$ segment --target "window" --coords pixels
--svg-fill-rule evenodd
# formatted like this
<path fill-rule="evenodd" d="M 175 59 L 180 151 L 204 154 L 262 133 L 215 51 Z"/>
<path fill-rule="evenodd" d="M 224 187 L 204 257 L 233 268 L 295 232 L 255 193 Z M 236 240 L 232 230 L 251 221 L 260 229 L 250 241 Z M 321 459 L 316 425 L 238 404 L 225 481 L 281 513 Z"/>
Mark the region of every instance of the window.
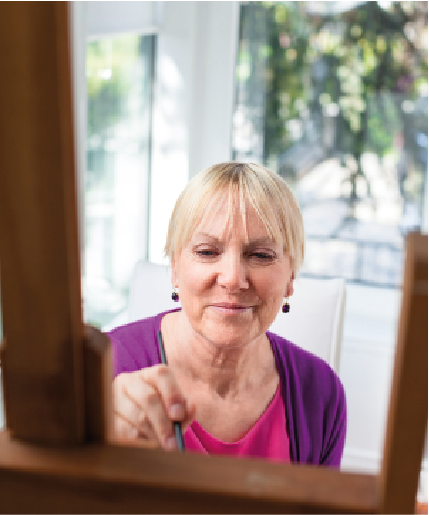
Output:
<path fill-rule="evenodd" d="M 232 146 L 234 159 L 261 162 L 284 177 L 295 193 L 303 213 L 307 245 L 302 275 L 310 277 L 344 277 L 347 281 L 347 299 L 339 375 L 347 391 L 348 429 L 342 467 L 347 470 L 377 472 L 382 452 L 401 293 L 404 237 L 412 229 L 427 231 L 427 148 L 428 123 L 427 80 L 427 2 L 301 2 L 241 2 L 240 7 L 239 49 L 237 62 Z M 427 484 L 427 452 L 424 460 L 421 486 Z M 427 490 L 420 488 L 419 499 L 427 503 Z"/>
<path fill-rule="evenodd" d="M 302 209 L 307 233 L 307 255 L 302 274 L 312 276 L 342 276 L 354 283 L 393 288 L 400 286 L 402 280 L 403 238 L 408 231 L 425 227 L 425 193 L 427 186 L 427 2 L 242 2 L 235 110 L 233 124 L 233 158 L 261 161 L 285 178 L 294 190 Z"/>
<path fill-rule="evenodd" d="M 148 233 L 152 107 L 154 71 L 155 35 L 128 34 L 103 38 L 89 41 L 86 54 L 86 67 L 88 102 L 87 157 L 87 169 L 85 179 L 85 237 L 83 266 L 84 278 L 83 282 L 84 314 L 85 321 L 103 328 L 116 323 L 115 318 L 126 309 L 128 283 L 135 263 L 148 255 Z"/>

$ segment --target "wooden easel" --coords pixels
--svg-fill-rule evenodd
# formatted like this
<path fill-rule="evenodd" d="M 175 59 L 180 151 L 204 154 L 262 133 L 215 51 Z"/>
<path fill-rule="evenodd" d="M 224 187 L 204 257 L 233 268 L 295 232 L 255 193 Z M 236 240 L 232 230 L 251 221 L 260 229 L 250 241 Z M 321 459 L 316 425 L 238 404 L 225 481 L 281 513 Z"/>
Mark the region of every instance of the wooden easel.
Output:
<path fill-rule="evenodd" d="M 427 421 L 427 237 L 415 234 L 408 238 L 403 297 L 383 464 L 379 476 L 343 473 L 321 467 L 295 465 L 285 466 L 254 460 L 184 455 L 115 444 L 109 438 L 110 416 L 111 355 L 108 339 L 94 328 L 83 328 L 81 306 L 69 45 L 68 5 L 64 2 L 4 2 L 0 4 L 1 79 L 0 84 L 0 232 L 1 294 L 5 337 L 1 358 L 7 429 L 0 434 L 0 511 L 34 513 L 222 512 L 345 513 L 409 513 L 413 512 Z"/>

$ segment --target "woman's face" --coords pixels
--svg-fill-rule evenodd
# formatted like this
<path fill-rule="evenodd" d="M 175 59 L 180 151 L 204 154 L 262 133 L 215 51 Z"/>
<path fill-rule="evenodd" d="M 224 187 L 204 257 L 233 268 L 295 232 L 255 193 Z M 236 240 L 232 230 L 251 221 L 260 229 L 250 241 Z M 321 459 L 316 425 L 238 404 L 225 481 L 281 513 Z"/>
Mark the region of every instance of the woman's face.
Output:
<path fill-rule="evenodd" d="M 221 347 L 240 347 L 264 334 L 271 324 L 279 311 L 284 297 L 293 294 L 293 278 L 290 257 L 283 252 L 283 247 L 270 239 L 263 223 L 256 212 L 251 206 L 247 205 L 247 241 L 241 215 L 237 206 L 231 224 L 227 224 L 227 196 L 210 208 L 211 216 L 207 216 L 197 228 L 191 240 L 178 255 L 173 267 L 172 282 L 179 290 L 180 300 L 185 314 L 195 332 L 214 345 Z"/>

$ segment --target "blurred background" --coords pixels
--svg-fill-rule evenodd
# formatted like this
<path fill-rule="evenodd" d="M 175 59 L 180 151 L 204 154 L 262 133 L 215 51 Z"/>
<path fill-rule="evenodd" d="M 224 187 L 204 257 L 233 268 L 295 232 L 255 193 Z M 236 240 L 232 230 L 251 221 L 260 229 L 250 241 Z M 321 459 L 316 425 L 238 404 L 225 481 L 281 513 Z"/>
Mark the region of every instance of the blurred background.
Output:
<path fill-rule="evenodd" d="M 107 325 L 126 307 L 128 282 L 134 263 L 141 257 L 161 263 L 165 224 L 182 184 L 199 171 L 196 163 L 209 164 L 216 160 L 193 159 L 193 129 L 211 121 L 199 115 L 198 105 L 207 100 L 226 112 L 229 141 L 217 158 L 261 162 L 285 178 L 296 194 L 304 215 L 307 234 L 307 257 L 302 275 L 319 277 L 342 276 L 351 284 L 394 290 L 401 287 L 404 236 L 410 231 L 427 227 L 427 2 L 242 2 L 227 6 L 210 5 L 211 11 L 221 11 L 212 43 L 200 34 L 210 22 L 209 8 L 199 5 L 172 6 L 172 2 L 119 3 L 88 2 L 79 7 L 86 13 L 85 84 L 87 100 L 85 155 L 84 194 L 84 277 L 86 318 L 99 326 Z M 172 195 L 156 198 L 165 215 L 160 218 L 151 193 L 159 157 L 169 160 L 162 189 L 171 189 Z M 230 46 L 212 60 L 199 45 L 217 44 L 216 31 L 229 31 Z M 170 30 L 183 33 L 182 50 L 165 48 L 177 34 L 168 34 L 169 10 L 182 11 Z M 227 99 L 221 97 L 222 91 L 210 93 L 210 74 L 230 90 Z M 131 30 L 125 12 L 135 15 L 135 30 Z M 180 23 L 193 7 L 193 22 Z M 204 145 L 218 147 L 217 141 L 205 139 Z M 154 148 L 156 138 L 162 138 L 161 148 Z M 207 19 L 200 26 L 198 18 L 206 15 Z"/>
<path fill-rule="evenodd" d="M 213 163 L 232 159 L 262 163 L 286 179 L 297 197 L 303 213 L 308 239 L 302 277 L 344 277 L 347 281 L 347 301 L 340 372 L 348 397 L 349 424 L 343 469 L 376 472 L 380 465 L 400 302 L 405 237 L 412 229 L 427 232 L 428 85 L 427 2 L 350 1 L 286 2 L 115 2 L 72 2 L 74 79 L 82 269 L 83 309 L 85 321 L 106 330 L 125 322 L 130 276 L 138 259 L 164 264 L 163 246 L 169 218 L 178 194 L 192 176 Z M 420 500 L 427 502 L 427 453 L 422 465 Z"/>

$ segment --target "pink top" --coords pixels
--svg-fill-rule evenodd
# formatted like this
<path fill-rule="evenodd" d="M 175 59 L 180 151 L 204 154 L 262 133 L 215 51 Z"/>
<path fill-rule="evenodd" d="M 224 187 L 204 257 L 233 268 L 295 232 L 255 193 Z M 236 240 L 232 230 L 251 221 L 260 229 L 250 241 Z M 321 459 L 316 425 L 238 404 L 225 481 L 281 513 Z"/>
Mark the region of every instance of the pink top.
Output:
<path fill-rule="evenodd" d="M 269 459 L 275 461 L 280 461 L 290 463 L 289 440 L 286 428 L 286 423 L 285 410 L 282 399 L 280 383 L 279 383 L 275 395 L 262 415 L 255 424 L 242 439 L 236 442 L 229 443 L 218 440 L 205 431 L 195 419 L 185 432 L 184 437 L 186 448 L 188 450 L 205 454 L 215 454 L 239 456 L 249 456 Z"/>

